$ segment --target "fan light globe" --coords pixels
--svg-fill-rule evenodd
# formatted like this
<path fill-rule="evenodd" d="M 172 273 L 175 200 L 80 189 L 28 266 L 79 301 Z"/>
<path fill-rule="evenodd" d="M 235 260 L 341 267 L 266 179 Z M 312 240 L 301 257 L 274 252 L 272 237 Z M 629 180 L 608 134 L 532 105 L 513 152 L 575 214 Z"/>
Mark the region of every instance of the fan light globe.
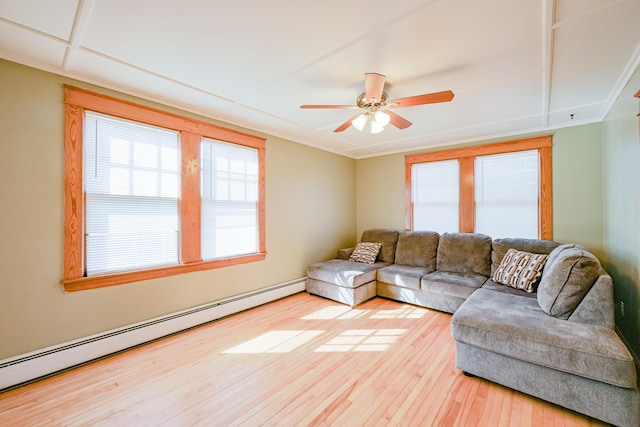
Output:
<path fill-rule="evenodd" d="M 371 134 L 376 134 L 381 132 L 384 130 L 384 126 L 382 125 L 374 118 L 371 122 Z"/>
<path fill-rule="evenodd" d="M 382 111 L 376 111 L 374 115 L 375 121 L 380 125 L 383 127 L 390 123 L 390 115 Z"/>
<path fill-rule="evenodd" d="M 367 118 L 365 114 L 360 114 L 360 115 L 353 120 L 352 119 L 352 124 L 358 131 L 362 131 L 367 121 Z"/>

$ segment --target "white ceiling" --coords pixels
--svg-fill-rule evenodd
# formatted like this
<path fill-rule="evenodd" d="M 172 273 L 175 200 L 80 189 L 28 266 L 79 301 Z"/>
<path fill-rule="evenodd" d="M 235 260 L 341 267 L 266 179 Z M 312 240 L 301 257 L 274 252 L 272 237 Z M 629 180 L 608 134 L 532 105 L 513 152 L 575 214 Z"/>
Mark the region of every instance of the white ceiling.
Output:
<path fill-rule="evenodd" d="M 13 61 L 185 109 L 193 112 L 355 158 L 554 129 L 602 120 L 640 61 L 640 0 L 405 0 L 401 1 L 297 0 L 179 0 L 0 0 L 0 57 Z M 451 89 L 456 94 L 452 102 L 395 109 L 397 113 L 415 123 L 404 131 L 389 126 L 383 133 L 374 135 L 351 128 L 339 134 L 332 131 L 355 113 L 351 110 L 300 110 L 301 104 L 353 104 L 364 88 L 364 72 L 385 73 L 390 99 Z"/>

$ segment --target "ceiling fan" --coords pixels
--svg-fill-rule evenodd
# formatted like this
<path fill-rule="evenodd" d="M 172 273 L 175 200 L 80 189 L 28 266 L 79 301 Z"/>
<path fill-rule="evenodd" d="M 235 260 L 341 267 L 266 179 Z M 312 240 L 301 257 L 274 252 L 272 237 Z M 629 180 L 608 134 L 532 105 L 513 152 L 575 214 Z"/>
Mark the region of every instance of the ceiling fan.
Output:
<path fill-rule="evenodd" d="M 334 130 L 334 132 L 342 132 L 352 125 L 361 131 L 369 120 L 371 124 L 371 133 L 380 133 L 388 123 L 400 129 L 405 129 L 413 124 L 390 109 L 451 101 L 455 94 L 450 90 L 390 100 L 384 89 L 386 76 L 378 73 L 365 73 L 365 91 L 359 95 L 356 101 L 356 105 L 301 105 L 301 109 L 364 109 L 365 111 L 351 118 Z"/>

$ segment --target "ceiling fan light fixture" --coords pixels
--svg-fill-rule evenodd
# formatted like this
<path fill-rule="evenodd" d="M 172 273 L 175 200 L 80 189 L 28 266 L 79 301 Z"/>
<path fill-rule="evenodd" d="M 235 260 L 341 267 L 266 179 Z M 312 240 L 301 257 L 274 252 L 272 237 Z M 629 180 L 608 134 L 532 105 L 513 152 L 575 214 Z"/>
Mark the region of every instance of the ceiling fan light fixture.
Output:
<path fill-rule="evenodd" d="M 352 124 L 358 131 L 362 131 L 367 121 L 367 117 L 365 114 L 361 114 L 356 117 L 356 118 L 352 120 Z"/>
<path fill-rule="evenodd" d="M 390 120 L 390 115 L 382 111 L 376 111 L 374 115 L 374 117 L 375 121 L 383 127 L 384 127 L 389 124 Z"/>
<path fill-rule="evenodd" d="M 393 108 L 407 107 L 452 101 L 454 93 L 450 90 L 400 98 L 388 101 L 388 96 L 384 89 L 386 76 L 378 73 L 365 73 L 365 90 L 356 98 L 356 105 L 301 105 L 300 108 L 307 109 L 361 109 L 365 111 L 354 118 L 349 119 L 332 131 L 341 133 L 353 125 L 360 132 L 366 127 L 374 134 L 382 132 L 386 125 L 390 124 L 401 130 L 407 128 L 413 124 L 401 116 L 389 110 Z"/>
<path fill-rule="evenodd" d="M 374 116 L 373 120 L 371 120 L 371 131 L 370 129 L 371 134 L 376 134 L 381 132 L 384 130 L 384 126 L 377 121 Z"/>

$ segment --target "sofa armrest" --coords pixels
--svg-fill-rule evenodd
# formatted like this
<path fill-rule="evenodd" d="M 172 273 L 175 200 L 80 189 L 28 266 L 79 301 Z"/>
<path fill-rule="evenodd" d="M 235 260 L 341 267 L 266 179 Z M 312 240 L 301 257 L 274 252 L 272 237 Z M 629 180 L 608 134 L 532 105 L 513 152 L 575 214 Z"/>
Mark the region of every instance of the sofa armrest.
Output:
<path fill-rule="evenodd" d="M 355 248 L 345 248 L 343 249 L 339 249 L 337 252 L 337 259 L 348 260 L 349 260 L 350 257 L 352 253 Z"/>
<path fill-rule="evenodd" d="M 615 329 L 615 311 L 613 285 L 612 278 L 602 269 L 600 275 L 589 291 L 571 315 L 568 320 L 574 322 L 604 326 L 610 329 Z"/>

